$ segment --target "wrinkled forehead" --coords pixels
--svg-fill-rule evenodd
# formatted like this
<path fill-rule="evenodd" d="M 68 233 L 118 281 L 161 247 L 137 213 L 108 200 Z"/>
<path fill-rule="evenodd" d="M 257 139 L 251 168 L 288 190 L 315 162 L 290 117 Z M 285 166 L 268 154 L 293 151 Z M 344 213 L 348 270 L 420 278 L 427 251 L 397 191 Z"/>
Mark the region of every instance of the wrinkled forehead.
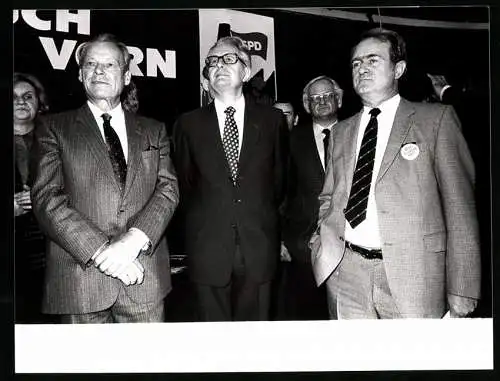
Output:
<path fill-rule="evenodd" d="M 36 94 L 36 90 L 33 85 L 30 84 L 30 83 L 23 81 L 19 81 L 21 82 L 17 82 L 14 86 L 14 92 L 20 94 L 24 93 L 31 92 Z"/>
<path fill-rule="evenodd" d="M 115 60 L 118 62 L 123 62 L 123 58 L 121 50 L 113 43 L 109 42 L 93 42 L 88 48 L 85 55 L 84 60 L 93 59 L 98 59 Z"/>
<path fill-rule="evenodd" d="M 315 82 L 310 86 L 309 91 L 309 95 L 317 94 L 321 94 L 330 92 L 334 92 L 335 89 L 333 85 L 330 81 L 323 79 Z"/>
<path fill-rule="evenodd" d="M 241 53 L 236 48 L 230 45 L 226 44 L 222 44 L 216 46 L 209 50 L 207 56 L 215 55 L 217 56 L 221 56 L 227 53 L 235 53 L 239 55 Z"/>
<path fill-rule="evenodd" d="M 389 57 L 390 43 L 388 42 L 379 40 L 379 39 L 371 37 L 363 40 L 358 43 L 353 51 L 352 60 L 357 59 L 362 59 L 374 55 L 382 57 Z"/>

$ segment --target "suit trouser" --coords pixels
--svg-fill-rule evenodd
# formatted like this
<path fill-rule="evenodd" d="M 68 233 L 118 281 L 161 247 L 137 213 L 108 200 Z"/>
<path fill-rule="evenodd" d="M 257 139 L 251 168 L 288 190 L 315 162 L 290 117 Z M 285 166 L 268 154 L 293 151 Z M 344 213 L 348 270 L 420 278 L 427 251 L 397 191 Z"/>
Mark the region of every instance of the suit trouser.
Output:
<path fill-rule="evenodd" d="M 331 318 L 346 319 L 358 319 L 369 318 L 373 319 L 382 318 L 400 318 L 402 317 L 391 294 L 387 280 L 383 259 L 366 259 L 356 252 L 346 247 L 346 251 L 342 260 L 338 267 L 326 281 L 326 285 L 331 311 Z"/>
<path fill-rule="evenodd" d="M 258 283 L 246 275 L 244 259 L 241 253 L 239 246 L 237 245 L 233 261 L 231 279 L 227 285 L 220 287 L 195 283 L 194 288 L 197 300 L 198 318 L 202 321 L 256 321 L 269 320 L 269 316 L 271 292 L 271 281 L 262 283 Z"/>
<path fill-rule="evenodd" d="M 117 299 L 111 307 L 102 311 L 79 314 L 69 314 L 61 315 L 61 323 L 66 324 L 85 324 L 94 323 L 98 324 L 105 323 L 123 323 L 156 322 L 165 322 L 164 299 L 149 303 L 137 303 L 130 298 L 125 291 L 124 285 L 121 285 Z"/>

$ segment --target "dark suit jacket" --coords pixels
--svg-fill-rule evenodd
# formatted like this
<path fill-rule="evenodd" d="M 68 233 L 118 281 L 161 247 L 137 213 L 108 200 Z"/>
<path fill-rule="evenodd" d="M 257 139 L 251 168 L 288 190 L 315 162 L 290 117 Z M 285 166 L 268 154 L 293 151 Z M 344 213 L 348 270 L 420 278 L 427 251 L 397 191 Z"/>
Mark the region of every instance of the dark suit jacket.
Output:
<path fill-rule="evenodd" d="M 139 260 L 144 266 L 145 276 L 143 284 L 125 287 L 128 296 L 138 303 L 158 301 L 171 289 L 168 250 L 163 234 L 178 202 L 178 186 L 172 163 L 169 157 L 170 147 L 164 126 L 159 122 L 126 112 L 125 117 L 128 141 L 128 155 L 126 184 L 122 195 L 114 174 L 106 145 L 89 107 L 85 105 L 80 109 L 46 117 L 37 130 L 37 174 L 32 190 L 33 209 L 41 227 L 49 237 L 44 305 L 44 312 L 66 314 L 95 312 L 108 308 L 115 302 L 122 284 L 120 280 L 105 275 L 93 266 L 87 266 L 93 254 L 109 239 L 135 227 L 143 231 L 152 242 L 155 251 L 149 256 L 140 255 Z"/>
<path fill-rule="evenodd" d="M 245 261 L 247 275 L 257 282 L 264 282 L 272 279 L 279 256 L 280 238 L 279 215 L 278 209 L 284 194 L 288 145 L 288 134 L 285 121 L 280 111 L 268 106 L 256 105 L 247 100 L 245 106 L 244 129 L 239 162 L 239 172 L 236 187 L 232 182 L 220 135 L 216 111 L 213 103 L 180 116 L 174 127 L 174 159 L 181 189 L 181 205 L 185 214 L 186 248 L 191 279 L 195 282 L 217 286 L 226 285 L 230 279 L 237 238 Z"/>
<path fill-rule="evenodd" d="M 317 224 L 319 205 L 318 197 L 322 189 L 324 180 L 324 170 L 322 166 L 316 145 L 312 123 L 312 121 L 300 124 L 293 128 L 290 137 L 290 157 L 288 171 L 288 183 L 284 216 L 283 236 L 285 244 L 293 260 L 307 263 L 311 263 L 310 251 L 308 244 L 311 237 L 316 228 Z"/>

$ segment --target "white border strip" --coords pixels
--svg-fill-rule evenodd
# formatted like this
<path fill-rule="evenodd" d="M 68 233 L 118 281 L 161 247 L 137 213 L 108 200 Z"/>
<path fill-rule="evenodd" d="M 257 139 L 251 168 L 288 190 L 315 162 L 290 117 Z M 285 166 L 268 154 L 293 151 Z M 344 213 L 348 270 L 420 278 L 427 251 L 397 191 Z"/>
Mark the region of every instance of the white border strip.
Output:
<path fill-rule="evenodd" d="M 412 370 L 453 370 L 493 369 L 493 319 L 435 319 L 419 320 L 404 319 L 400 320 L 369 320 L 293 322 L 195 323 L 165 323 L 86 325 L 15 325 L 15 373 L 76 373 L 213 372 L 349 371 Z"/>
<path fill-rule="evenodd" d="M 479 23 L 457 22 L 431 20 L 427 20 L 387 16 L 379 16 L 373 13 L 372 18 L 375 23 L 383 22 L 381 23 L 418 27 L 429 27 L 455 29 L 466 29 L 489 30 L 489 23 Z M 339 10 L 335 10 L 324 8 L 272 8 L 277 10 L 308 14 L 326 17 L 343 19 L 368 22 L 370 21 L 367 15 L 359 13 Z"/>

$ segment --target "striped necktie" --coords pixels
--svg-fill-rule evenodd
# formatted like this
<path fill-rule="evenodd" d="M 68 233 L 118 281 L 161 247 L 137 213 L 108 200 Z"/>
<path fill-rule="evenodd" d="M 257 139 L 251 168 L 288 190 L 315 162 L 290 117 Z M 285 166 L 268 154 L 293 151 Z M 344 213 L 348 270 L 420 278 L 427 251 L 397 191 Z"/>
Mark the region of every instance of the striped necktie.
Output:
<path fill-rule="evenodd" d="M 379 108 L 373 108 L 370 112 L 371 117 L 364 133 L 357 161 L 347 206 L 344 212 L 347 220 L 353 229 L 366 219 L 368 199 L 373 172 L 376 148 L 378 126 L 377 117 L 380 113 Z"/>

